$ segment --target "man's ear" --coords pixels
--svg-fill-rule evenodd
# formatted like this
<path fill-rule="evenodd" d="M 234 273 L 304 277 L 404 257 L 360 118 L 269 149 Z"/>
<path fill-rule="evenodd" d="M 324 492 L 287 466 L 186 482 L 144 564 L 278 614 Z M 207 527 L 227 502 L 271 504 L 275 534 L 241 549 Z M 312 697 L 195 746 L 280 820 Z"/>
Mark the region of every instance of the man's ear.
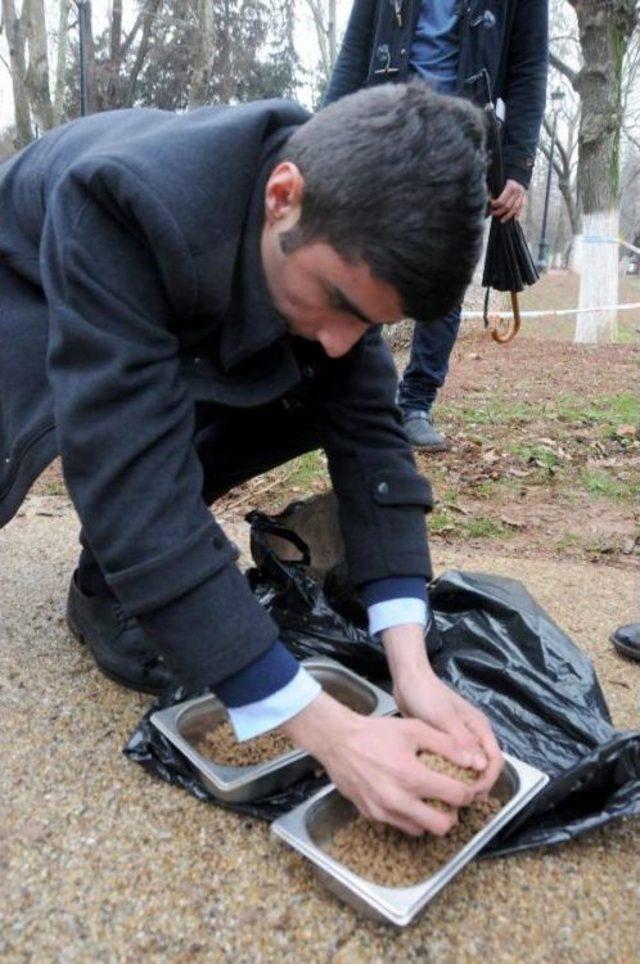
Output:
<path fill-rule="evenodd" d="M 291 162 L 285 161 L 277 165 L 269 177 L 265 190 L 265 216 L 268 224 L 298 219 L 302 201 L 304 182 L 302 175 L 296 165 Z"/>

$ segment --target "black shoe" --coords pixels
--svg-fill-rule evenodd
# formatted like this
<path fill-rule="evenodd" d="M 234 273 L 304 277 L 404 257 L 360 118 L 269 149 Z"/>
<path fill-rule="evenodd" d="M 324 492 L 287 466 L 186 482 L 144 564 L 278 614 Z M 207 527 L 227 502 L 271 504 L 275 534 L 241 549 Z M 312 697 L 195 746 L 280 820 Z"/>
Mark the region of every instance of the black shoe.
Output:
<path fill-rule="evenodd" d="M 99 595 L 87 595 L 79 588 L 76 570 L 70 585 L 67 606 L 67 623 L 72 633 L 78 640 L 87 643 L 100 670 L 105 676 L 125 687 L 141 692 L 157 694 L 173 683 L 170 672 L 162 658 L 146 639 L 141 628 L 135 619 L 126 618 L 117 600 Z"/>
<path fill-rule="evenodd" d="M 636 660 L 640 660 L 640 623 L 632 623 L 621 626 L 610 636 L 610 640 L 613 644 L 617 651 L 626 656 Z"/>
<path fill-rule="evenodd" d="M 410 410 L 404 413 L 403 419 L 405 431 L 412 445 L 416 448 L 425 449 L 433 451 L 444 451 L 449 448 L 449 444 L 444 436 L 436 430 L 433 424 L 433 417 L 430 411 L 418 410 Z"/>

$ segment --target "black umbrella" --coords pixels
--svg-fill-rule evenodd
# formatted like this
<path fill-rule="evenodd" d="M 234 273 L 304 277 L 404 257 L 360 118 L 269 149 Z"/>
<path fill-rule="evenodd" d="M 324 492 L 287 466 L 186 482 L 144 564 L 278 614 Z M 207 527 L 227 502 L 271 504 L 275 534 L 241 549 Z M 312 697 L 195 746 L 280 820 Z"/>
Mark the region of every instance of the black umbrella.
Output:
<path fill-rule="evenodd" d="M 520 326 L 520 315 L 517 295 L 525 286 L 532 285 L 540 278 L 519 222 L 514 218 L 502 223 L 498 217 L 492 217 L 483 273 L 482 285 L 487 288 L 484 311 L 485 328 L 490 324 L 488 313 L 490 290 L 510 292 L 514 318 L 514 325 L 508 325 L 506 331 L 494 330 L 492 334 L 495 340 L 504 343 L 515 337 Z M 484 69 L 480 77 L 486 89 L 485 111 L 488 124 L 488 148 L 490 157 L 488 184 L 492 197 L 497 198 L 504 188 L 506 181 L 501 140 L 501 125 L 492 102 L 489 77 Z"/>

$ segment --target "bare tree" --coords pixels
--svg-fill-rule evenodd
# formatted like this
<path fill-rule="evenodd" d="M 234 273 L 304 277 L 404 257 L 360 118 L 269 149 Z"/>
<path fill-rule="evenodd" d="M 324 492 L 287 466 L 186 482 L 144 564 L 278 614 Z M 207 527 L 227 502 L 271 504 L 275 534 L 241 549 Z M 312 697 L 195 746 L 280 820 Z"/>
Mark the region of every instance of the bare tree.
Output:
<path fill-rule="evenodd" d="M 194 53 L 194 61 L 189 98 L 189 107 L 194 107 L 205 105 L 208 101 L 208 93 L 212 69 L 214 45 L 214 9 L 212 0 L 197 0 L 197 16 L 199 27 L 199 31 L 197 39 L 197 47 Z"/>
<path fill-rule="evenodd" d="M 318 46 L 319 58 L 318 70 L 319 69 L 318 85 L 323 92 L 328 84 L 337 56 L 337 21 L 336 0 L 304 0 L 311 15 Z"/>
<path fill-rule="evenodd" d="M 578 246 L 575 239 L 580 237 L 582 230 L 582 218 L 577 191 L 576 177 L 577 169 L 577 133 L 579 118 L 579 103 L 576 98 L 574 102 L 560 112 L 560 121 L 557 127 L 553 163 L 553 170 L 556 175 L 559 190 L 562 197 L 569 222 L 572 237 L 571 252 Z M 545 115 L 539 147 L 541 152 L 549 162 L 551 142 L 552 121 Z"/>
<path fill-rule="evenodd" d="M 60 0 L 57 37 L 56 75 L 53 99 L 53 126 L 60 124 L 64 115 L 64 104 L 66 73 L 66 64 L 68 48 L 68 34 L 69 0 Z"/>
<path fill-rule="evenodd" d="M 28 53 L 28 65 L 26 77 L 26 84 L 32 113 L 40 131 L 52 129 L 54 122 L 54 114 L 49 85 L 49 67 L 44 0 L 23 0 L 23 11 L 22 18 L 25 22 L 25 28 Z"/>
<path fill-rule="evenodd" d="M 592 310 L 616 304 L 618 295 L 618 251 L 610 239 L 617 238 L 619 224 L 620 144 L 623 121 L 623 72 L 627 47 L 638 25 L 638 12 L 635 0 L 567 0 L 576 12 L 579 35 L 581 62 L 577 70 L 552 49 L 550 61 L 570 82 L 580 97 L 581 113 L 578 140 L 578 195 L 584 221 L 585 243 L 582 255 L 579 313 L 576 328 L 575 341 L 588 343 L 615 339 L 616 333 L 616 312 Z"/>
<path fill-rule="evenodd" d="M 33 132 L 28 92 L 26 80 L 27 69 L 26 62 L 26 39 L 23 18 L 17 14 L 14 0 L 2 0 L 2 20 L 7 39 L 14 102 L 15 130 L 14 146 L 18 149 L 29 143 L 33 138 Z"/>

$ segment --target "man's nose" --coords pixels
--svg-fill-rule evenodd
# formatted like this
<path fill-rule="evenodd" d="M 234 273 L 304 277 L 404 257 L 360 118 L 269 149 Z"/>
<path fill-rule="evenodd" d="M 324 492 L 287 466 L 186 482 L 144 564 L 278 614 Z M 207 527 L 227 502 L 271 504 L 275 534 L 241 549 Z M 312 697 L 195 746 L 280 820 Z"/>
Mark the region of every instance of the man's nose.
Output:
<path fill-rule="evenodd" d="M 331 358 L 340 358 L 350 351 L 363 335 L 367 327 L 358 322 L 357 324 L 346 326 L 342 326 L 338 329 L 326 330 L 320 332 L 318 338 L 326 354 Z"/>

